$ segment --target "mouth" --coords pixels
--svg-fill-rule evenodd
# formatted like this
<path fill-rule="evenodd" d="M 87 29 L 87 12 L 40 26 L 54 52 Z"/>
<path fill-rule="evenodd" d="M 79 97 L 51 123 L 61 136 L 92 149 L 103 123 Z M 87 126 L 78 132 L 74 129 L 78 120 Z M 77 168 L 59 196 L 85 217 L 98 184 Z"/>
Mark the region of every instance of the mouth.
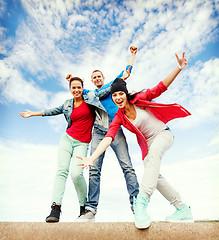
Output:
<path fill-rule="evenodd" d="M 124 101 L 119 101 L 115 103 L 117 104 L 115 105 L 122 106 L 123 102 Z"/>

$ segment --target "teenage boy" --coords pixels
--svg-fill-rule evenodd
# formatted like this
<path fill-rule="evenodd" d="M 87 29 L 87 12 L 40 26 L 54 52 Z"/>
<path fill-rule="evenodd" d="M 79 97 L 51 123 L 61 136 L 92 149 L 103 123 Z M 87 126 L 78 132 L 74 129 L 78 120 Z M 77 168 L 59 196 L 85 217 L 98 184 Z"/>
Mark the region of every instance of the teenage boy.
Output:
<path fill-rule="evenodd" d="M 111 122 L 114 118 L 118 108 L 113 102 L 110 94 L 104 99 L 99 100 L 96 95 L 99 91 L 103 91 L 109 89 L 111 84 L 114 80 L 104 85 L 105 78 L 103 74 L 100 70 L 93 71 L 91 76 L 91 80 L 97 88 L 94 91 L 86 90 L 83 91 L 83 95 L 84 99 L 90 100 L 90 103 L 97 107 L 96 110 L 96 116 L 93 129 L 92 135 L 91 150 L 91 155 L 99 143 L 104 137 L 108 130 L 109 126 Z M 110 145 L 115 153 L 124 175 L 132 211 L 133 211 L 133 197 L 137 197 L 139 190 L 139 186 L 135 172 L 132 165 L 130 156 L 128 151 L 128 147 L 125 136 L 121 127 L 116 136 L 114 141 Z M 77 218 L 77 222 L 94 222 L 100 195 L 100 181 L 102 165 L 105 154 L 105 151 L 94 163 L 94 164 L 89 170 L 89 185 L 88 198 L 85 204 L 85 212 Z M 132 55 L 128 64 L 126 67 L 126 72 L 129 68 L 130 73 L 131 72 L 137 51 L 137 47 L 131 46 L 130 51 Z M 122 77 L 123 71 L 116 77 L 118 78 Z M 65 78 L 70 79 L 72 75 L 69 75 Z M 96 94 L 92 94 L 93 91 Z"/>

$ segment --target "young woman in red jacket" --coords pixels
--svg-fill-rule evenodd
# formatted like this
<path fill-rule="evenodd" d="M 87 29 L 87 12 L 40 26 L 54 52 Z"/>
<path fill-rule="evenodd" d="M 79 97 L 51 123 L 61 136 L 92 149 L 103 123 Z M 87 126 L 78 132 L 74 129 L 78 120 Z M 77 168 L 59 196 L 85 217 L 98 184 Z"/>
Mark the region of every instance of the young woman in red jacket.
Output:
<path fill-rule="evenodd" d="M 104 152 L 113 140 L 119 128 L 122 125 L 132 132 L 136 134 L 137 140 L 142 152 L 142 158 L 144 162 L 144 173 L 139 193 L 134 202 L 135 222 L 136 227 L 140 229 L 148 228 L 150 226 L 151 220 L 146 210 L 149 200 L 155 189 L 157 189 L 169 202 L 175 206 L 176 210 L 172 215 L 166 218 L 166 221 L 193 221 L 193 219 L 190 207 L 183 203 L 180 196 L 170 185 L 160 173 L 160 162 L 165 152 L 170 148 L 173 143 L 173 135 L 166 123 L 171 120 L 177 118 L 189 116 L 189 112 L 181 106 L 177 104 L 160 104 L 150 101 L 159 96 L 166 90 L 183 68 L 188 64 L 185 56 L 185 52 L 180 59 L 176 53 L 176 57 L 179 65 L 162 81 L 153 88 L 132 95 L 128 93 L 125 81 L 118 77 L 111 86 L 111 92 L 113 101 L 119 108 L 114 119 L 111 124 L 107 133 L 102 141 L 98 146 L 95 152 L 88 158 L 82 157 L 83 162 L 79 165 L 85 167 L 91 166 L 97 157 Z"/>

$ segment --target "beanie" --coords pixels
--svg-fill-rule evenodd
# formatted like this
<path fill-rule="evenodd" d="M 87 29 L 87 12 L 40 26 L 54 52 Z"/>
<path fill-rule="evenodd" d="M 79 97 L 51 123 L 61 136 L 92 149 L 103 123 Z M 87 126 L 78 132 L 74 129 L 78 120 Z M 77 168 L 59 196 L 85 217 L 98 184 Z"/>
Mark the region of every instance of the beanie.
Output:
<path fill-rule="evenodd" d="M 115 93 L 113 92 L 121 91 L 126 92 L 124 93 L 128 94 L 128 91 L 126 86 L 126 82 L 121 78 L 116 78 L 112 84 L 111 85 L 111 94 Z"/>

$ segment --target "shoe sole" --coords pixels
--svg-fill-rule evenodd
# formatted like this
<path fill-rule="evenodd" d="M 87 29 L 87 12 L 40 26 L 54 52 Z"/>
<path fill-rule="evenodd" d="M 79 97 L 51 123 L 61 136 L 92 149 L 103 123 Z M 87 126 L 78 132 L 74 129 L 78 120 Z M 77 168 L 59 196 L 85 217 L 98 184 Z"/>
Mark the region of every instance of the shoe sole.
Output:
<path fill-rule="evenodd" d="M 151 223 L 152 222 L 148 222 L 148 223 L 137 224 L 135 223 L 136 228 L 141 229 L 146 229 L 150 227 Z"/>
<path fill-rule="evenodd" d="M 95 219 L 76 219 L 75 222 L 95 222 Z"/>
<path fill-rule="evenodd" d="M 185 224 L 186 222 L 190 223 L 194 223 L 194 220 L 192 219 L 185 219 L 183 220 L 165 220 L 165 222 L 168 222 L 175 223 L 173 222 L 178 223 L 184 222 Z"/>
<path fill-rule="evenodd" d="M 46 222 L 59 222 L 59 219 L 58 219 L 54 217 L 50 217 L 46 219 Z"/>

